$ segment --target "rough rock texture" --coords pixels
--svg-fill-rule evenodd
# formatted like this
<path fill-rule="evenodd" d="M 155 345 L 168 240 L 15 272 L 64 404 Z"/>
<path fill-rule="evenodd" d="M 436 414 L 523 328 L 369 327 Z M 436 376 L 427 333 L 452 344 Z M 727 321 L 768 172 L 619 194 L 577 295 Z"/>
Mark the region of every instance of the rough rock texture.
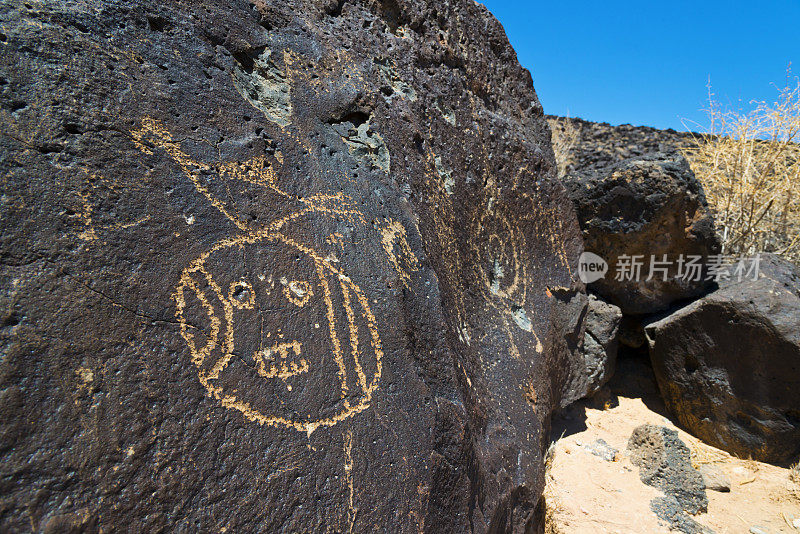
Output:
<path fill-rule="evenodd" d="M 636 428 L 630 437 L 627 448 L 632 463 L 640 468 L 640 479 L 646 484 L 657 488 L 664 493 L 664 497 L 655 499 L 651 503 L 651 508 L 661 518 L 669 522 L 674 529 L 686 533 L 704 532 L 704 528 L 687 515 L 707 511 L 708 501 L 702 476 L 691 464 L 690 450 L 679 438 L 675 430 L 646 423 Z"/>
<path fill-rule="evenodd" d="M 643 328 L 645 324 L 652 321 L 652 316 L 624 315 L 620 323 L 617 335 L 618 340 L 620 345 L 635 349 L 642 349 L 647 350 L 647 338 Z"/>
<path fill-rule="evenodd" d="M 529 532 L 543 482 L 542 452 L 551 408 L 559 403 L 581 340 L 585 299 L 573 274 L 582 241 L 572 205 L 556 178 L 547 127 L 528 72 L 520 67 L 500 25 L 476 2 L 366 1 L 21 1 L 9 0 L 0 7 L 1 231 L 0 282 L 0 531 L 383 532 Z"/>
<path fill-rule="evenodd" d="M 633 158 L 603 169 L 590 166 L 566 175 L 564 179 L 577 210 L 586 248 L 609 263 L 609 271 L 605 277 L 590 284 L 590 288 L 608 301 L 620 307 L 625 314 L 647 314 L 667 309 L 672 303 L 700 295 L 710 283 L 705 280 L 705 271 L 700 277 L 682 277 L 679 268 L 679 257 L 700 256 L 704 258 L 719 251 L 719 243 L 714 230 L 713 218 L 707 205 L 702 187 L 683 156 L 655 153 L 637 158 Z M 629 270 L 623 274 L 618 271 L 622 256 L 638 256 L 639 270 Z M 666 271 L 655 270 L 650 278 L 651 257 L 660 262 L 665 258 L 669 264 L 653 265 Z"/>
<path fill-rule="evenodd" d="M 622 317 L 620 309 L 599 299 L 595 295 L 590 295 L 588 303 L 585 325 L 585 333 L 582 354 L 583 360 L 580 364 L 575 366 L 579 371 L 573 374 L 574 379 L 570 384 L 565 398 L 572 402 L 581 398 L 592 395 L 610 379 L 614 372 L 619 343 L 617 338 L 617 334 Z"/>
<path fill-rule="evenodd" d="M 576 403 L 554 418 L 552 436 L 557 439 L 548 451 L 548 469 L 544 494 L 546 513 L 545 532 L 549 534 L 642 533 L 674 533 L 667 522 L 658 518 L 651 508 L 652 501 L 663 496 L 660 491 L 641 482 L 639 468 L 632 464 L 626 450 L 629 439 L 638 426 L 648 423 L 659 427 L 666 426 L 678 432 L 678 438 L 690 448 L 693 463 L 699 463 L 698 471 L 703 471 L 703 466 L 711 468 L 730 482 L 730 492 L 706 491 L 709 511 L 690 517 L 694 521 L 718 533 L 745 533 L 750 525 L 759 525 L 768 533 L 790 533 L 792 519 L 800 516 L 797 511 L 800 492 L 800 476 L 792 477 L 789 469 L 734 456 L 702 442 L 674 425 L 664 408 L 652 370 L 641 358 L 623 357 L 618 360 L 618 369 L 611 381 L 595 396 Z M 600 440 L 621 451 L 611 462 L 592 453 Z"/>
<path fill-rule="evenodd" d="M 780 464 L 790 462 L 800 454 L 800 275 L 796 266 L 773 255 L 762 255 L 759 280 L 746 277 L 740 282 L 737 277 L 721 284 L 720 289 L 660 320 L 646 326 L 654 370 L 666 404 L 684 426 L 704 441 L 737 455 Z"/>
<path fill-rule="evenodd" d="M 663 153 L 671 157 L 680 155 L 680 148 L 688 145 L 692 134 L 668 129 L 664 130 L 643 126 L 635 126 L 628 124 L 613 126 L 607 123 L 593 122 L 575 118 L 556 117 L 548 115 L 547 119 L 561 125 L 568 121 L 571 128 L 577 131 L 576 145 L 570 150 L 565 173 L 571 175 L 603 172 L 610 167 L 627 159 L 637 158 L 654 153 Z"/>

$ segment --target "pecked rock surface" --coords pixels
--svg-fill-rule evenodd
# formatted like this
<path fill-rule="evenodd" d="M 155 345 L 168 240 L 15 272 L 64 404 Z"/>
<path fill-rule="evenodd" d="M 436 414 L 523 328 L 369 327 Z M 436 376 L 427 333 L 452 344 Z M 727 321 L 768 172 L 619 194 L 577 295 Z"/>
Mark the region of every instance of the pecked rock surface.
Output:
<path fill-rule="evenodd" d="M 572 274 L 582 241 L 571 203 L 556 180 L 548 131 L 529 75 L 518 63 L 500 25 L 477 2 L 359 1 L 9 2 L 0 6 L 0 141 L 2 177 L 0 263 L 0 531 L 85 531 L 374 532 L 520 532 L 532 530 L 543 477 L 541 448 L 547 441 L 550 411 L 560 403 L 581 341 L 586 300 Z"/>
<path fill-rule="evenodd" d="M 650 356 L 664 401 L 683 426 L 704 441 L 740 457 L 787 465 L 800 457 L 800 273 L 795 265 L 772 255 L 764 254 L 759 268 L 760 276 L 756 281 L 750 276 L 720 282 L 720 289 L 645 327 L 650 346 Z"/>

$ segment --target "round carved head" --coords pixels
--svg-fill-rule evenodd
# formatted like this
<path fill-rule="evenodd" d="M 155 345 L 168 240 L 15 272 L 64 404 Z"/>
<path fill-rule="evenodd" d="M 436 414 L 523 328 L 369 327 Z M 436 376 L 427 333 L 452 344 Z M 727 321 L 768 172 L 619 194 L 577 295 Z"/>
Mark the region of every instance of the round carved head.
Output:
<path fill-rule="evenodd" d="M 221 242 L 200 257 L 185 270 L 175 294 L 182 334 L 188 345 L 201 382 L 212 396 L 256 422 L 310 432 L 319 426 L 330 426 L 366 408 L 380 379 L 382 351 L 374 317 L 363 291 L 328 258 L 280 233 L 266 232 L 260 234 L 235 237 Z"/>

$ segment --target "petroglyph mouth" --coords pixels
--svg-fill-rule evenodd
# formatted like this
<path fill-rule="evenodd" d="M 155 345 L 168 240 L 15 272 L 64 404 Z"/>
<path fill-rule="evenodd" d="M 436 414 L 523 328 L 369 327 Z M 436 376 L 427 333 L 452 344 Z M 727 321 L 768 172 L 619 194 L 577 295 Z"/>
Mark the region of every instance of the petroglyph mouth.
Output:
<path fill-rule="evenodd" d="M 279 343 L 270 348 L 254 352 L 253 358 L 257 363 L 257 371 L 259 375 L 266 379 L 280 378 L 284 383 L 288 391 L 292 391 L 292 385 L 286 381 L 292 377 L 309 372 L 309 364 L 307 360 L 301 356 L 302 350 L 302 344 L 296 340 L 291 342 Z"/>

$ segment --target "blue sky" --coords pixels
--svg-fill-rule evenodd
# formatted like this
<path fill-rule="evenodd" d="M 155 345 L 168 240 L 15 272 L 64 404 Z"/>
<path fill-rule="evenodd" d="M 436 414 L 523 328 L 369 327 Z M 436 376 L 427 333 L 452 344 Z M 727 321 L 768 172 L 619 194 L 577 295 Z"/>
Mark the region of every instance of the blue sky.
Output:
<path fill-rule="evenodd" d="M 776 83 L 782 86 L 786 80 L 786 67 L 792 61 L 794 75 L 800 75 L 800 0 L 726 1 L 647 1 L 609 0 L 581 1 L 481 0 L 502 23 L 522 65 L 531 71 L 535 87 L 546 112 L 618 124 L 627 123 L 685 130 L 684 121 L 694 130 L 693 121 L 704 124 L 708 79 L 719 100 L 734 106 L 754 100 L 774 100 Z"/>

